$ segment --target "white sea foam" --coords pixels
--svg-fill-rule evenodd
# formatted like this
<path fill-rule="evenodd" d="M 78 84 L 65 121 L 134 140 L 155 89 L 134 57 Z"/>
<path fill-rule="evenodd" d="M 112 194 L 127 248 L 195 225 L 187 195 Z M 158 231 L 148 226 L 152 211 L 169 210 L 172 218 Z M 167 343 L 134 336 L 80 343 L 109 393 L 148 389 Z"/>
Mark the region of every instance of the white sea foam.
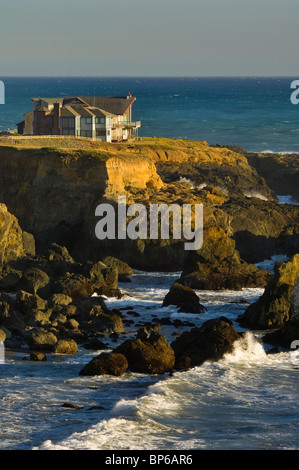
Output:
<path fill-rule="evenodd" d="M 280 204 L 297 205 L 299 205 L 299 202 L 294 200 L 292 196 L 290 195 L 279 195 L 278 194 L 277 199 L 279 203 Z"/>
<path fill-rule="evenodd" d="M 252 198 L 257 198 L 264 201 L 268 201 L 268 197 L 257 191 L 255 191 L 251 190 L 253 191 L 248 191 L 244 193 L 245 197 Z"/>
<path fill-rule="evenodd" d="M 249 332 L 245 332 L 239 340 L 234 343 L 234 348 L 232 352 L 225 355 L 224 359 L 226 362 L 233 363 L 231 362 L 238 363 L 243 362 L 256 364 L 258 362 L 262 362 L 267 359 L 267 355 L 262 344 L 256 337 L 253 333 Z"/>

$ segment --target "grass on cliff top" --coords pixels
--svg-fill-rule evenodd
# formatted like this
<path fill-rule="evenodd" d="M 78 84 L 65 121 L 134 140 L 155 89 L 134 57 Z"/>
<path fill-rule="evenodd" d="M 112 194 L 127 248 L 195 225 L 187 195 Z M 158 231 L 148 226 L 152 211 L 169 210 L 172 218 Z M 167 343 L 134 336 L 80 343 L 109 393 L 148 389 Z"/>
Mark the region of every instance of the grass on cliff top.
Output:
<path fill-rule="evenodd" d="M 44 136 L 36 137 L 14 135 L 10 136 L 0 136 L 0 146 L 19 148 L 25 149 L 30 148 L 48 148 L 56 151 L 63 150 L 104 150 L 112 152 L 121 149 L 125 150 L 127 148 L 131 149 L 135 147 L 139 149 L 143 147 L 150 147 L 154 149 L 173 150 L 193 148 L 206 148 L 208 144 L 202 141 L 190 141 L 183 139 L 171 139 L 160 137 L 145 137 L 125 142 L 108 143 L 85 138 L 59 137 Z"/>

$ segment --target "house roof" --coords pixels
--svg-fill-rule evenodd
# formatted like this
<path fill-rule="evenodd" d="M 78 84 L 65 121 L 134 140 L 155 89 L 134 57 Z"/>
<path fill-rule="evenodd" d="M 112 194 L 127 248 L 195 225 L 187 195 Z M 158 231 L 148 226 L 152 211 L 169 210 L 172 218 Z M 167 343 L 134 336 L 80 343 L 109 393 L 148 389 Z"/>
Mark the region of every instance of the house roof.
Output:
<path fill-rule="evenodd" d="M 79 97 L 82 99 L 88 104 L 97 108 L 99 108 L 113 114 L 118 115 L 123 115 L 126 111 L 133 103 L 137 99 L 130 95 L 127 97 L 101 97 L 87 96 Z"/>
<path fill-rule="evenodd" d="M 61 116 L 64 117 L 72 117 L 77 116 L 81 117 L 102 116 L 102 117 L 109 116 L 113 116 L 112 114 L 100 109 L 91 107 L 87 107 L 83 105 L 79 105 L 75 104 L 77 105 L 67 105 L 62 107 L 61 110 Z M 50 113 L 53 114 L 53 111 Z"/>
<path fill-rule="evenodd" d="M 133 103 L 137 99 L 129 94 L 127 97 L 114 97 L 82 96 L 78 97 L 74 96 L 50 98 L 31 98 L 31 100 L 37 102 L 42 101 L 51 105 L 59 102 L 63 107 L 67 105 L 74 106 L 71 102 L 77 101 L 92 107 L 98 108 L 108 113 L 116 115 L 123 115 L 126 111 Z"/>

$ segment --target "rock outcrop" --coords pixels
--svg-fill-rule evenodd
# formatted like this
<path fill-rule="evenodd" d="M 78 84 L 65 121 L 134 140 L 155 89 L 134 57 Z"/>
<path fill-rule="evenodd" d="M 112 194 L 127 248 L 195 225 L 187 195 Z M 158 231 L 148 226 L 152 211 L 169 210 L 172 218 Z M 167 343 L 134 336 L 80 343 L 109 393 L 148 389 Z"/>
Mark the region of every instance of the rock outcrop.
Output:
<path fill-rule="evenodd" d="M 273 332 L 266 334 L 263 338 L 263 342 L 271 344 L 284 347 L 290 349 L 297 349 L 298 345 L 299 335 L 299 280 L 292 291 L 290 298 L 290 318 L 282 328 Z M 295 344 L 293 345 L 293 341 Z"/>
<path fill-rule="evenodd" d="M 279 329 L 286 325 L 291 316 L 291 297 L 294 287 L 297 283 L 299 278 L 299 256 L 297 253 L 292 259 L 284 263 L 277 263 L 275 269 L 274 275 L 268 283 L 262 296 L 254 303 L 248 307 L 243 315 L 238 319 L 241 325 L 249 328 L 258 329 Z"/>
<path fill-rule="evenodd" d="M 200 300 L 194 290 L 189 287 L 184 286 L 177 282 L 172 285 L 170 291 L 166 295 L 163 301 L 162 307 L 166 307 L 170 305 L 178 306 L 178 312 L 189 313 L 204 313 L 206 310 L 204 306 L 200 304 Z"/>
<path fill-rule="evenodd" d="M 114 353 L 124 354 L 128 362 L 128 368 L 133 372 L 155 374 L 163 374 L 172 370 L 175 363 L 174 351 L 164 336 L 156 332 L 152 332 L 148 338 L 132 340 L 128 340 L 123 343 L 114 349 Z"/>
<path fill-rule="evenodd" d="M 128 368 L 128 362 L 125 356 L 122 354 L 112 352 L 108 353 L 102 353 L 93 359 L 87 364 L 83 368 L 79 373 L 79 375 L 84 376 L 111 375 L 116 376 L 120 376 L 125 373 Z"/>
<path fill-rule="evenodd" d="M 5 204 L 0 204 L 0 267 L 2 267 L 9 262 L 25 256 L 24 241 L 24 236 L 21 228 L 16 217 L 9 212 Z"/>
<path fill-rule="evenodd" d="M 222 358 L 224 354 L 229 353 L 233 351 L 234 343 L 241 338 L 230 321 L 224 317 L 206 321 L 200 328 L 194 328 L 189 331 L 182 333 L 171 345 L 175 354 L 175 368 L 179 370 L 184 370 L 201 365 L 206 361 L 217 361 Z"/>
<path fill-rule="evenodd" d="M 178 282 L 194 289 L 221 290 L 221 289 L 240 290 L 245 287 L 265 287 L 270 277 L 269 273 L 254 266 L 241 259 L 239 252 L 236 249 L 236 244 L 235 240 L 228 236 L 222 228 L 213 226 L 204 229 L 204 240 L 203 247 L 199 250 L 190 254 L 185 263 L 184 269 Z"/>

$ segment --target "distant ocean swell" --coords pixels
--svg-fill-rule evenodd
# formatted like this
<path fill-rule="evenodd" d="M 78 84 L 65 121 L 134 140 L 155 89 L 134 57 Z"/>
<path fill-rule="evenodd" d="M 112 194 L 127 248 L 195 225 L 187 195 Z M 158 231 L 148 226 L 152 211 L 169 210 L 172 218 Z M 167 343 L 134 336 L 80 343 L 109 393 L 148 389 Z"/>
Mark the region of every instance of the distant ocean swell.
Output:
<path fill-rule="evenodd" d="M 103 78 L 99 77 L 89 78 L 25 78 L 4 78 L 6 93 L 6 104 L 0 107 L 0 130 L 14 129 L 25 113 L 31 109 L 30 97 L 41 96 L 90 95 L 123 96 L 130 92 L 137 98 L 133 108 L 133 118 L 142 122 L 140 136 L 147 137 L 160 136 L 170 138 L 186 138 L 192 140 L 205 140 L 210 144 L 235 145 L 240 146 L 249 151 L 264 152 L 299 152 L 299 142 L 297 138 L 299 131 L 299 106 L 292 105 L 290 84 L 294 78 L 137 78 Z"/>

